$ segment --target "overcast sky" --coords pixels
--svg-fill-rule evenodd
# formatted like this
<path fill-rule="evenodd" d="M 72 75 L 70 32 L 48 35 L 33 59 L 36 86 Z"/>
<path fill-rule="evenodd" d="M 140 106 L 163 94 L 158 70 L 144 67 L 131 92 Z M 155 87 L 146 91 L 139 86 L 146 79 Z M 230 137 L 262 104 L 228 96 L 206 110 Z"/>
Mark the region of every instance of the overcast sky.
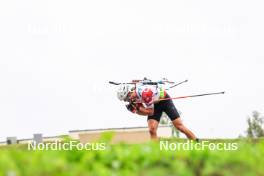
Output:
<path fill-rule="evenodd" d="M 108 80 L 121 81 L 128 81 L 132 79 L 139 79 L 146 76 L 155 80 L 165 77 L 174 81 L 190 80 L 184 85 L 170 90 L 170 96 L 176 96 L 225 90 L 228 94 L 222 95 L 173 101 L 181 113 L 184 123 L 200 137 L 214 138 L 219 137 L 236 137 L 244 132 L 246 128 L 246 118 L 254 109 L 264 113 L 264 85 L 263 81 L 264 69 L 264 21 L 263 0 L 225 0 L 219 1 L 203 0 L 199 1 L 191 0 L 180 1 L 170 0 L 163 1 L 151 0 L 137 0 L 133 1 L 121 0 L 79 0 L 75 1 L 63 0 L 11 0 L 0 2 L 0 140 L 4 140 L 8 136 L 16 136 L 20 138 L 31 138 L 33 133 L 42 133 L 46 136 L 65 134 L 70 130 L 142 126 L 146 125 L 146 117 L 134 115 L 126 110 L 123 104 L 116 99 L 115 86 L 108 85 Z"/>

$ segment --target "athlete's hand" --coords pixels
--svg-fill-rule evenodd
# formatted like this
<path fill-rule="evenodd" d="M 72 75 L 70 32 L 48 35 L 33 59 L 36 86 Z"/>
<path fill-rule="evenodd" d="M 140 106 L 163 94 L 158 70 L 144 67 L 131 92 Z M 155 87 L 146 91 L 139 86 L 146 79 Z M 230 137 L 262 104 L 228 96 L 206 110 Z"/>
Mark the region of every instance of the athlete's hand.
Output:
<path fill-rule="evenodd" d="M 129 103 L 131 103 L 135 105 L 136 105 L 137 99 L 136 98 L 132 98 L 131 96 Z"/>
<path fill-rule="evenodd" d="M 130 103 L 126 105 L 127 110 L 131 111 L 129 112 L 135 113 L 137 110 L 136 104 L 131 102 Z"/>

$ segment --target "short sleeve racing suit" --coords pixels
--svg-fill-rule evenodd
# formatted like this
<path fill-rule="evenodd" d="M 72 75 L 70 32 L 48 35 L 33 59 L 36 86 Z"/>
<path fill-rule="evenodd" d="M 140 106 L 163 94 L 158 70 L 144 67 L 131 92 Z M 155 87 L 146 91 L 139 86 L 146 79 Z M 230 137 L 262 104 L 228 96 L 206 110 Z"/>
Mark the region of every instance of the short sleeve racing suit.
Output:
<path fill-rule="evenodd" d="M 167 93 L 164 88 L 154 85 L 149 85 L 139 84 L 137 85 L 136 86 L 136 92 L 139 102 L 143 102 L 142 103 L 145 108 L 154 108 L 154 114 L 150 116 L 148 116 L 148 120 L 151 119 L 153 119 L 159 122 L 163 112 L 165 112 L 171 120 L 172 121 L 180 117 L 180 116 L 172 100 L 171 99 L 167 100 L 159 101 L 159 99 L 166 98 L 170 98 L 170 97 Z M 152 100 L 149 102 L 148 103 L 144 102 L 143 97 L 142 99 L 142 94 L 145 89 L 151 89 L 152 93 L 153 92 L 152 96 Z"/>

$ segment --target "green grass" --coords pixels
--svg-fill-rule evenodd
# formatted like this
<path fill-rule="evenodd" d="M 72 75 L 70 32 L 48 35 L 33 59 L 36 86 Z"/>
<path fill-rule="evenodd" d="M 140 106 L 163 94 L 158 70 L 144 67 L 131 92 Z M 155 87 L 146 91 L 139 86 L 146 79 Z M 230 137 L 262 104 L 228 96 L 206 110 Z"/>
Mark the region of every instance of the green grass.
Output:
<path fill-rule="evenodd" d="M 26 145 L 20 145 L 0 147 L 0 176 L 14 175 L 17 176 L 85 176 L 89 175 L 94 176 L 132 176 L 136 175 L 143 176 L 170 176 L 174 175 L 193 176 L 229 176 L 233 175 L 258 176 L 264 175 L 264 139 L 255 141 L 247 140 L 237 140 L 233 141 L 225 140 L 215 140 L 211 142 L 238 142 L 239 149 L 235 151 L 208 151 L 210 150 L 198 151 L 194 150 L 190 151 L 170 151 L 160 150 L 159 142 L 154 142 L 143 144 L 127 145 L 129 144 L 119 144 L 111 145 L 104 151 L 79 151 L 75 150 L 69 151 L 28 151 Z"/>

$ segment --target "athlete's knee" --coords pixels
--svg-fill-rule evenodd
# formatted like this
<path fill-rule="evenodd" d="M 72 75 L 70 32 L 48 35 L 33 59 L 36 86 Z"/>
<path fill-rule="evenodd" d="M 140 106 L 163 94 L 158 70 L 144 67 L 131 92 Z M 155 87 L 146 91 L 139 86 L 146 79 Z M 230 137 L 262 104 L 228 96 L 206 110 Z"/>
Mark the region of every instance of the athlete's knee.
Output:
<path fill-rule="evenodd" d="M 157 128 L 155 126 L 151 126 L 150 125 L 149 130 L 150 135 L 154 136 L 157 135 Z"/>
<path fill-rule="evenodd" d="M 186 128 L 185 127 L 182 122 L 180 118 L 176 118 L 176 119 L 172 121 L 172 122 L 175 127 L 176 128 L 180 131 L 182 131 Z"/>

